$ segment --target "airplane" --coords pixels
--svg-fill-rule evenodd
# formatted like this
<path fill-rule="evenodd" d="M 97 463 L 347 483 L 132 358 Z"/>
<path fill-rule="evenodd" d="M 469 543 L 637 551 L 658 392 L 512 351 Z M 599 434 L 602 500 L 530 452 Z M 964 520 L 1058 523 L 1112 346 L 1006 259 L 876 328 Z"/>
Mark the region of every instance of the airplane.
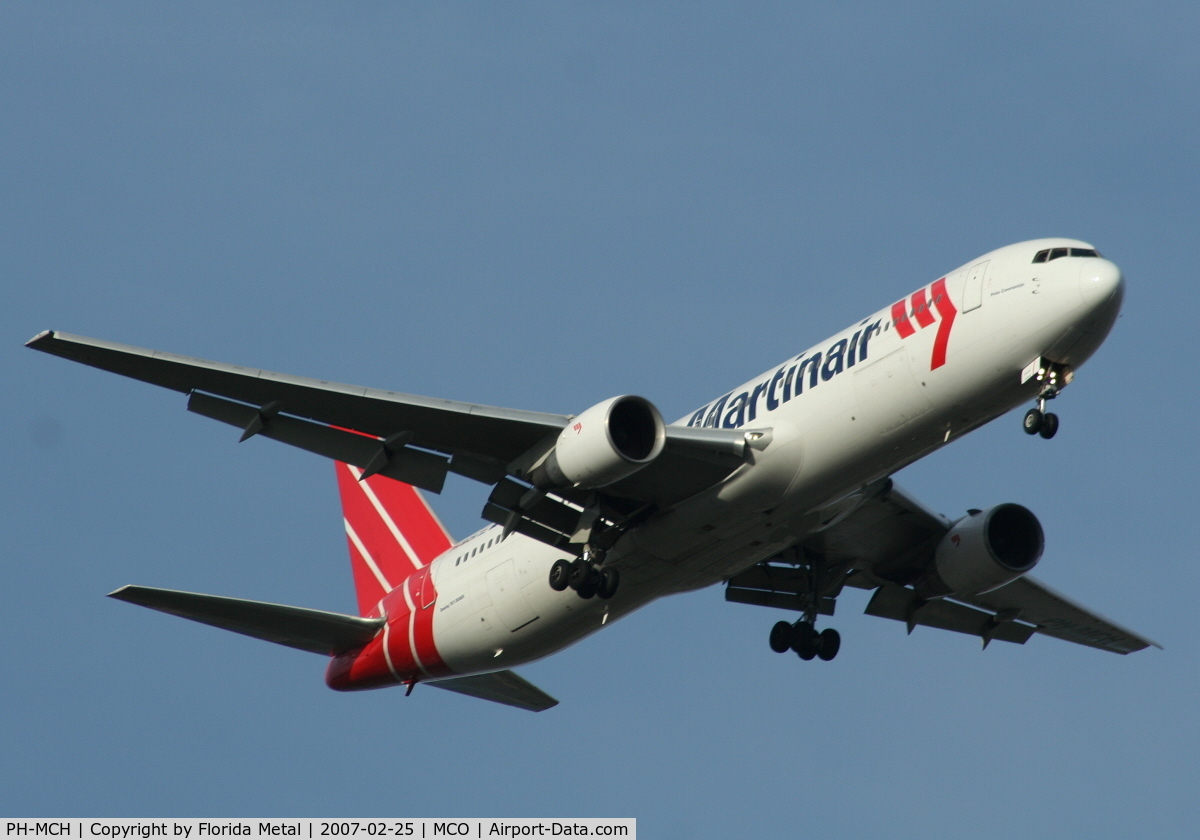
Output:
<path fill-rule="evenodd" d="M 268 437 L 335 460 L 359 612 L 357 616 L 233 598 L 137 586 L 122 587 L 111 597 L 329 657 L 325 682 L 336 690 L 429 685 L 533 711 L 554 707 L 556 700 L 511 669 L 559 651 L 658 598 L 723 583 L 727 601 L 792 611 L 798 618 L 774 622 L 767 637 L 772 651 L 831 661 L 842 645 L 835 628 L 816 629 L 846 586 L 873 591 L 865 611 L 869 615 L 976 636 L 985 648 L 994 641 L 1023 644 L 1035 633 L 1122 654 L 1159 645 L 1073 602 L 1028 574 L 1043 555 L 1044 528 L 1028 508 L 1007 502 L 950 519 L 926 508 L 894 484 L 891 474 L 1030 400 L 1022 430 L 1046 440 L 1056 436 L 1060 419 L 1047 408 L 1108 336 L 1121 308 L 1125 281 L 1118 267 L 1082 240 L 1051 238 L 1016 243 L 982 255 L 667 425 L 649 399 L 616 395 L 573 416 L 507 409 L 308 379 L 48 331 L 26 343 L 34 349 L 185 393 L 189 411 L 242 429 L 241 439 Z M 482 514 L 487 526 L 454 543 L 419 491 L 440 493 L 448 472 L 493 486 Z"/>

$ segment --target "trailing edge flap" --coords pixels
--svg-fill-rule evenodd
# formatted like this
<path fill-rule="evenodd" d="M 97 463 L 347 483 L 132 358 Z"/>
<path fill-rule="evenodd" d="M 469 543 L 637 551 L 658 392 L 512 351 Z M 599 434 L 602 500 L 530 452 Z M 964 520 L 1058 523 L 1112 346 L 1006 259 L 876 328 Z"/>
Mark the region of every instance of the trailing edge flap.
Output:
<path fill-rule="evenodd" d="M 1034 626 L 979 610 L 945 599 L 921 602 L 912 590 L 889 584 L 878 589 L 865 610 L 866 614 L 906 622 L 911 626 L 920 625 L 979 636 L 988 642 L 994 639 L 1023 645 L 1036 630 Z"/>
<path fill-rule="evenodd" d="M 432 681 L 425 684 L 470 696 L 536 712 L 543 711 L 557 705 L 558 701 L 510 670 L 504 670 L 491 673 Z"/>
<path fill-rule="evenodd" d="M 124 586 L 108 595 L 114 598 L 224 629 L 298 649 L 326 655 L 334 655 L 363 645 L 377 634 L 385 620 L 381 618 L 371 619 L 311 609 L 211 595 L 137 586 Z"/>
<path fill-rule="evenodd" d="M 1153 646 L 1161 649 L 1161 645 L 1130 630 L 1072 601 L 1029 575 L 1025 575 L 1003 586 L 980 595 L 960 598 L 970 604 L 993 611 L 1019 614 L 1021 621 L 1037 624 L 1037 632 L 1072 642 L 1122 654 L 1134 652 Z"/>
<path fill-rule="evenodd" d="M 379 439 L 281 414 L 263 422 L 258 434 L 311 452 L 365 469 L 378 457 L 383 456 L 385 465 L 378 471 L 386 476 L 435 493 L 441 493 L 450 460 L 433 453 L 402 446 L 393 451 L 383 450 L 384 443 Z M 189 398 L 187 410 L 244 429 L 261 415 L 259 408 L 194 391 Z"/>

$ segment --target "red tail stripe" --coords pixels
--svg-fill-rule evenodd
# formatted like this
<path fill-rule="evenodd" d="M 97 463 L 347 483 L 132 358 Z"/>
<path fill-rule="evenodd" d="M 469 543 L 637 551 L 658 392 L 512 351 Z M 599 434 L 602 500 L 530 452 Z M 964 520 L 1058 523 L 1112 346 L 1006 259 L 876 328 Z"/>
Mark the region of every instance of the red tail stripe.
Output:
<path fill-rule="evenodd" d="M 372 476 L 365 481 L 413 549 L 422 565 L 426 565 L 450 547 L 452 542 L 442 526 L 417 490 L 410 485 L 381 476 Z"/>
<path fill-rule="evenodd" d="M 347 541 L 359 610 L 359 614 L 365 616 L 378 616 L 378 603 L 387 594 L 387 590 L 380 584 L 352 540 L 347 534 Z"/>
<path fill-rule="evenodd" d="M 347 527 L 347 536 L 359 605 L 360 614 L 367 614 L 389 590 L 397 585 L 417 567 L 402 549 L 370 502 L 346 465 L 340 463 L 337 469 L 344 517 Z M 368 560 L 354 543 L 351 530 L 386 581 L 386 589 L 370 569 Z"/>
<path fill-rule="evenodd" d="M 433 587 L 430 570 L 426 567 L 411 578 L 413 595 L 420 600 L 414 602 L 415 610 L 412 624 L 413 642 L 422 668 L 430 677 L 447 676 L 453 672 L 446 666 L 434 642 L 433 623 L 435 611 L 436 591 Z M 423 587 L 428 589 L 422 599 Z"/>
<path fill-rule="evenodd" d="M 373 476 L 361 482 L 357 478 L 362 473 L 349 465 L 338 462 L 336 469 L 360 614 L 373 614 L 380 599 L 415 571 L 426 565 L 449 548 L 452 542 L 441 524 L 416 489 L 409 485 L 381 476 Z M 371 569 L 372 564 L 379 572 L 379 576 Z M 354 544 L 356 536 L 362 547 Z M 382 575 L 386 585 L 378 579 Z"/>

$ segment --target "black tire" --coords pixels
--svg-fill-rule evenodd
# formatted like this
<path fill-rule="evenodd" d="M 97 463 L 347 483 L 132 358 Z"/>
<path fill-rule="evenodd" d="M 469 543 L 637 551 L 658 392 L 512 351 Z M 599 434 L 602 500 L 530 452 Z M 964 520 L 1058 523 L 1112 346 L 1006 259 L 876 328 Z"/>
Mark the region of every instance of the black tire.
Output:
<path fill-rule="evenodd" d="M 619 574 L 617 569 L 609 567 L 602 570 L 599 573 L 597 592 L 598 597 L 605 600 L 611 599 L 616 593 L 619 586 Z"/>
<path fill-rule="evenodd" d="M 812 626 L 806 623 L 800 623 L 793 626 L 792 631 L 792 649 L 802 660 L 810 661 L 817 655 L 819 646 L 819 635 Z"/>
<path fill-rule="evenodd" d="M 558 559 L 552 566 L 549 575 L 549 584 L 552 589 L 556 591 L 563 591 L 568 587 L 571 569 L 571 563 L 564 559 Z"/>
<path fill-rule="evenodd" d="M 830 661 L 834 659 L 839 651 L 841 642 L 840 635 L 837 631 L 831 628 L 827 628 L 819 634 L 819 641 L 817 655 L 822 661 Z"/>
<path fill-rule="evenodd" d="M 575 588 L 580 598 L 586 600 L 590 599 L 596 595 L 600 581 L 600 573 L 593 568 L 589 567 L 586 578 Z"/>
<path fill-rule="evenodd" d="M 783 621 L 778 621 L 771 629 L 769 639 L 769 643 L 772 650 L 777 653 L 785 653 L 791 648 L 792 640 L 792 626 L 789 622 Z"/>
<path fill-rule="evenodd" d="M 1047 439 L 1052 439 L 1057 432 L 1059 427 L 1059 419 L 1057 415 L 1053 413 L 1046 413 L 1043 418 L 1039 433 L 1042 438 Z"/>
<path fill-rule="evenodd" d="M 1023 420 L 1023 428 L 1026 433 L 1030 435 L 1038 434 L 1042 428 L 1044 420 L 1043 414 L 1040 410 L 1033 408 L 1026 413 Z"/>
<path fill-rule="evenodd" d="M 587 579 L 592 569 L 591 564 L 581 558 L 570 563 L 570 571 L 568 581 L 570 587 L 577 590 Z"/>

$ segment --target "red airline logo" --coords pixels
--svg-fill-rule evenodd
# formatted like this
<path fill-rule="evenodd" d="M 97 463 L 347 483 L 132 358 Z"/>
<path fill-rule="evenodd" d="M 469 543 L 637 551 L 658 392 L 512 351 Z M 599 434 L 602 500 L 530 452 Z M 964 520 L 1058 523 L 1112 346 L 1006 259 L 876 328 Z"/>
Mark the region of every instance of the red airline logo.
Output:
<path fill-rule="evenodd" d="M 933 282 L 928 294 L 933 300 L 928 300 L 925 288 L 913 293 L 907 302 L 903 300 L 896 303 L 891 307 L 892 321 L 902 340 L 916 333 L 916 328 L 911 324 L 914 319 L 922 330 L 936 322 L 934 314 L 935 309 L 941 320 L 934 339 L 930 365 L 930 370 L 934 370 L 945 364 L 948 342 L 957 311 L 950 299 L 946 286 L 945 277 Z"/>

